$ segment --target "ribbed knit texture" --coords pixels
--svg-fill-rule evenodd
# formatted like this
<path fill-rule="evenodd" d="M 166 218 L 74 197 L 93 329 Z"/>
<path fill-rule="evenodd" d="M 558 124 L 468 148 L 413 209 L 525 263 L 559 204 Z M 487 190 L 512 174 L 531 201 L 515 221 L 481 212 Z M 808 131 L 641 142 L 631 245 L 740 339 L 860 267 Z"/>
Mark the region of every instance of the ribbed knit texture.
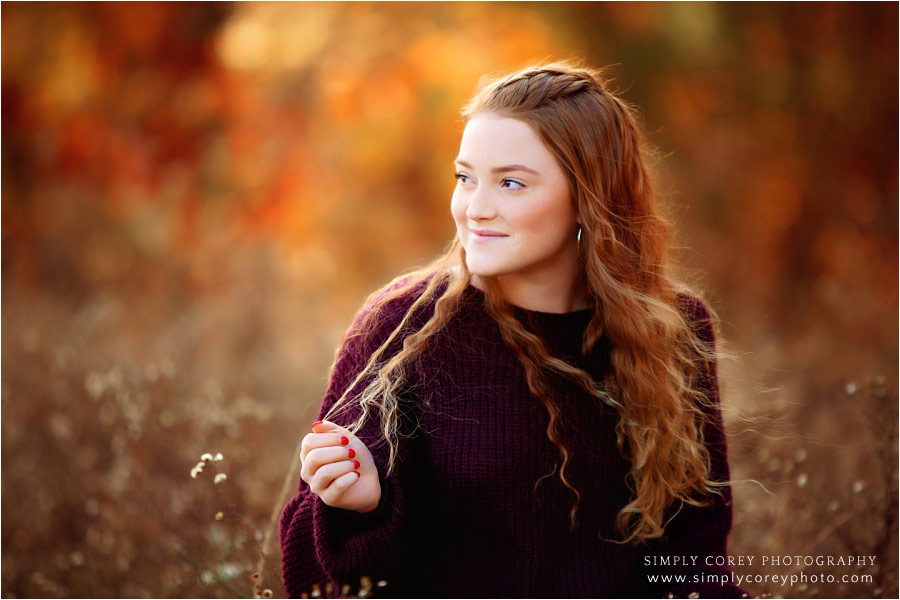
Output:
<path fill-rule="evenodd" d="M 580 597 L 686 597 L 693 591 L 704 597 L 740 597 L 744 592 L 735 586 L 691 581 L 696 576 L 731 573 L 727 567 L 705 566 L 706 557 L 724 556 L 732 518 L 730 489 L 701 508 L 686 506 L 670 521 L 663 539 L 644 544 L 615 544 L 599 538 L 620 539 L 615 527 L 617 512 L 630 500 L 625 481 L 629 467 L 616 448 L 617 413 L 558 375 L 551 379 L 569 435 L 566 439 L 571 455 L 566 477 L 581 494 L 575 532 L 570 532 L 569 514 L 575 497 L 558 478 L 559 452 L 545 434 L 549 420 L 545 407 L 528 390 L 523 367 L 502 341 L 497 323 L 485 312 L 483 292 L 469 285 L 457 313 L 433 342 L 405 390 L 404 437 L 400 437 L 400 460 L 391 476 L 386 476 L 388 447 L 380 438 L 376 414 L 357 435 L 370 449 L 381 475 L 382 499 L 376 511 L 365 514 L 328 507 L 300 481 L 299 494 L 285 507 L 281 522 L 284 584 L 294 598 L 327 581 L 357 587 L 362 574 L 389 582 L 380 595 L 391 597 Z M 590 309 L 560 315 L 515 309 L 516 317 L 544 339 L 552 354 L 588 371 L 598 382 L 609 368 L 608 350 L 601 342 L 588 357 L 581 356 L 581 340 L 591 316 Z M 350 336 L 342 345 L 319 416 L 324 414 L 364 366 L 369 354 L 386 339 L 418 294 L 420 288 L 386 304 L 377 327 L 367 336 Z M 704 431 L 716 480 L 728 480 L 726 441 L 719 410 Z M 697 299 L 681 297 L 684 308 L 698 323 L 706 342 L 715 344 L 706 307 Z M 644 566 L 674 557 L 696 557 L 697 566 Z M 649 584 L 647 575 L 686 575 L 687 583 Z M 699 382 L 719 400 L 715 368 Z M 433 305 L 415 317 L 419 327 L 433 312 Z"/>

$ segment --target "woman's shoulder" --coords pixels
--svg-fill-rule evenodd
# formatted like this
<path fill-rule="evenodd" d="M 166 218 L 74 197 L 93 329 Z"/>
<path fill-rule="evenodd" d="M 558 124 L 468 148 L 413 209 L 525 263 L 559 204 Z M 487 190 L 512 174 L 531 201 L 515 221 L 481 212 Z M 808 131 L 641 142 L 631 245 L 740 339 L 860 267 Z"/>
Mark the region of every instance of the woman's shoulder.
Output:
<path fill-rule="evenodd" d="M 681 312 L 692 322 L 703 322 L 712 320 L 712 313 L 706 301 L 698 294 L 690 290 L 684 289 L 676 292 L 676 301 Z"/>
<path fill-rule="evenodd" d="M 688 320 L 692 322 L 697 322 L 710 321 L 714 316 L 703 296 L 685 283 L 677 279 L 666 278 L 665 281 L 670 290 L 674 293 L 677 307 Z"/>
<path fill-rule="evenodd" d="M 397 328 L 422 297 L 433 281 L 439 287 L 446 285 L 447 274 L 436 270 L 430 271 L 418 271 L 400 276 L 371 293 L 357 314 L 348 332 L 348 336 L 361 335 L 381 337 Z M 416 321 L 433 311 L 435 301 L 440 296 L 441 290 L 437 288 L 436 293 L 415 307 L 414 314 L 410 315 L 412 321 Z M 408 321 L 410 325 L 415 324 Z"/>
<path fill-rule="evenodd" d="M 716 315 L 702 295 L 681 283 L 672 283 L 675 292 L 677 307 L 691 327 L 706 343 L 715 343 L 715 327 Z"/>

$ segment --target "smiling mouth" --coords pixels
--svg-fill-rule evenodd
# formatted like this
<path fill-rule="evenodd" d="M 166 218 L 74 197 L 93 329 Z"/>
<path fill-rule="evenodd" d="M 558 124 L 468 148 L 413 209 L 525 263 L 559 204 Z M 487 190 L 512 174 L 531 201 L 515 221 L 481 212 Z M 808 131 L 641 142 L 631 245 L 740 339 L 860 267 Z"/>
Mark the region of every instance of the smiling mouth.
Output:
<path fill-rule="evenodd" d="M 474 229 L 469 232 L 477 239 L 496 239 L 501 238 L 508 237 L 508 235 L 493 231 L 487 230 L 474 230 Z"/>

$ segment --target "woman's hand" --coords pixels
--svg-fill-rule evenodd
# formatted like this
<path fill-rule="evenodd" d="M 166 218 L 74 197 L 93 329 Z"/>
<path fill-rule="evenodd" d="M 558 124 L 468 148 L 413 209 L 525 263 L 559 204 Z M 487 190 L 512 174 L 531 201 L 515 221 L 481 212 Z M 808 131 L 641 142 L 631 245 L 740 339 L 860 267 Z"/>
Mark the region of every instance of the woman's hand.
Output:
<path fill-rule="evenodd" d="M 357 437 L 341 426 L 328 421 L 322 421 L 312 424 L 313 433 L 306 435 L 301 443 L 301 479 L 309 485 L 311 491 L 332 507 L 369 513 L 377 507 L 381 497 L 381 490 L 378 471 L 369 450 Z"/>

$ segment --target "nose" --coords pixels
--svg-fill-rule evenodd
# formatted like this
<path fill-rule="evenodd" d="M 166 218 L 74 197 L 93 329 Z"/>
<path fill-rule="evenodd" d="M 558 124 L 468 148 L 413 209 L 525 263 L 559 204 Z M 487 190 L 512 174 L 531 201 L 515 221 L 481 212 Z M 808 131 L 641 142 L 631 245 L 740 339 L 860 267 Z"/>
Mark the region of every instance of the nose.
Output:
<path fill-rule="evenodd" d="M 478 188 L 471 194 L 466 211 L 467 218 L 473 221 L 481 221 L 493 219 L 497 214 L 493 199 L 490 190 Z"/>

